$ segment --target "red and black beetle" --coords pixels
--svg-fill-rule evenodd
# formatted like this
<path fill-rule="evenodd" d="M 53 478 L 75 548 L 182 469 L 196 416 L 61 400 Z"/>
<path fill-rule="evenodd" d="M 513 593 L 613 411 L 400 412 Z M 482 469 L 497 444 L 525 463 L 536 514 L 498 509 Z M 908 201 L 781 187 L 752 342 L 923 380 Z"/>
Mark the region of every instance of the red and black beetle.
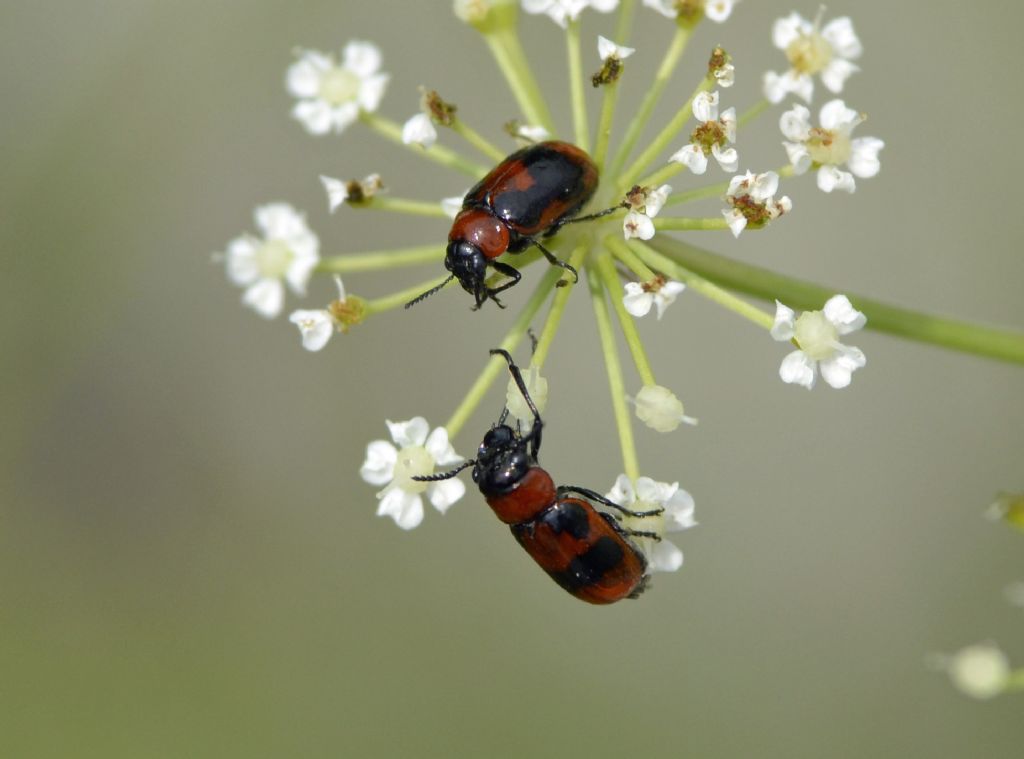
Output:
<path fill-rule="evenodd" d="M 569 143 L 558 141 L 547 141 L 528 146 L 508 156 L 472 188 L 465 196 L 461 210 L 453 222 L 446 251 L 445 266 L 452 273 L 442 284 L 422 294 L 405 306 L 410 307 L 437 291 L 456 278 L 463 288 L 474 296 L 476 310 L 489 298 L 501 306 L 495 295 L 517 284 L 521 276 L 517 269 L 497 259 L 506 252 L 518 253 L 536 245 L 551 264 L 567 269 L 579 278 L 574 268 L 557 258 L 537 240 L 537 236 L 552 236 L 565 224 L 599 217 L 622 206 L 585 217 L 572 218 L 592 197 L 598 186 L 598 167 L 585 151 Z M 488 266 L 511 279 L 498 287 L 487 287 L 486 280 Z"/>
<path fill-rule="evenodd" d="M 508 524 L 517 541 L 555 582 L 575 597 L 593 604 L 610 604 L 625 598 L 637 598 L 647 585 L 647 558 L 629 537 L 638 536 L 659 539 L 657 534 L 624 529 L 613 514 L 597 511 L 595 502 L 633 518 L 659 515 L 662 510 L 634 512 L 610 501 L 592 490 L 573 486 L 555 486 L 551 476 L 537 462 L 543 421 L 528 392 L 519 370 L 506 350 L 494 349 L 490 354 L 505 357 L 513 378 L 534 416 L 533 426 L 525 436 L 506 424 L 508 408 L 482 440 L 476 459 L 464 463 L 450 472 L 414 478 L 425 482 L 451 478 L 467 467 L 473 466 L 472 476 L 488 504 L 502 522 Z"/>

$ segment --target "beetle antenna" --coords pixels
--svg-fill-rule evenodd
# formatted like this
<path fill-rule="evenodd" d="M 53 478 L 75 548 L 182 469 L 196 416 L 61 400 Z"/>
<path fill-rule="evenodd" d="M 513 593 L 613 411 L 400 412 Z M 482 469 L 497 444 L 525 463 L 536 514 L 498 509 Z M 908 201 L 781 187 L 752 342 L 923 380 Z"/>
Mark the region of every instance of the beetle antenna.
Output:
<path fill-rule="evenodd" d="M 476 460 L 469 460 L 459 465 L 455 468 L 447 472 L 421 476 L 415 476 L 411 477 L 412 480 L 424 482 L 432 482 L 450 479 L 454 477 L 463 470 L 475 464 Z"/>
<path fill-rule="evenodd" d="M 448 284 L 456 277 L 453 273 L 442 282 L 436 286 L 426 291 L 404 305 L 404 308 L 407 309 L 415 305 L 444 288 Z"/>

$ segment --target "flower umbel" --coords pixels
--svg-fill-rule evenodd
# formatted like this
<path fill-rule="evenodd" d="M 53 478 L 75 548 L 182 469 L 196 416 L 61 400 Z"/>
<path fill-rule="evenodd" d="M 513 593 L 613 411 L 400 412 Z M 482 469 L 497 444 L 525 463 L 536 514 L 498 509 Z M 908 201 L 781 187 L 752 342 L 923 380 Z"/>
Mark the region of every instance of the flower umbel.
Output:
<path fill-rule="evenodd" d="M 438 427 L 431 432 L 425 419 L 418 416 L 404 422 L 387 422 L 393 443 L 379 439 L 368 444 L 366 459 L 360 471 L 361 478 L 371 485 L 386 486 L 376 495 L 380 502 L 376 515 L 391 517 L 400 528 L 410 530 L 421 524 L 424 514 L 422 494 L 426 494 L 432 505 L 442 514 L 465 494 L 465 486 L 459 479 L 450 479 L 437 482 L 418 482 L 412 477 L 433 475 L 436 466 L 442 468 L 460 463 L 463 459 L 455 452 L 444 427 Z"/>
<path fill-rule="evenodd" d="M 338 297 L 325 308 L 297 309 L 290 314 L 308 351 L 322 350 L 335 334 L 378 314 L 470 291 L 468 307 L 510 306 L 501 336 L 482 336 L 487 320 L 467 313 L 457 324 L 436 329 L 461 341 L 479 339 L 481 357 L 495 349 L 444 424 L 432 431 L 422 417 L 389 424 L 392 439 L 371 442 L 360 475 L 378 488 L 379 511 L 407 530 L 423 521 L 425 496 L 442 513 L 465 492 L 459 473 L 480 461 L 461 462 L 451 443 L 466 427 L 503 368 L 498 353 L 517 371 L 512 356 L 530 335 L 533 358 L 520 379 L 539 410 L 546 401 L 546 363 L 572 299 L 589 298 L 601 348 L 624 473 L 603 506 L 657 515 L 624 517 L 622 526 L 644 546 L 652 572 L 679 568 L 683 554 L 662 535 L 693 525 L 693 499 L 676 485 L 642 478 L 633 419 L 661 433 L 692 421 L 669 386 L 682 386 L 682 378 L 654 377 L 664 369 L 648 355 L 638 317 L 655 311 L 659 320 L 684 288 L 794 347 L 778 370 L 784 381 L 812 388 L 819 373 L 831 387 L 846 387 L 865 355 L 840 339 L 868 321 L 842 294 L 761 268 L 699 248 L 702 232 L 770 233 L 771 222 L 794 208 L 781 186 L 814 169 L 821 189 L 853 191 L 855 179 L 877 175 L 882 140 L 852 137 L 863 118 L 838 99 L 825 104 L 815 127 L 805 106 L 795 106 L 780 118 L 791 166 L 734 175 L 728 183 L 699 184 L 711 158 L 732 175 L 739 169 L 736 141 L 770 105 L 765 99 L 719 111 L 719 88 L 731 86 L 738 72 L 722 46 L 701 49 L 699 62 L 687 68 L 684 56 L 704 21 L 725 22 L 738 4 L 730 0 L 644 0 L 643 5 L 672 20 L 659 26 L 665 44 L 660 63 L 646 76 L 627 43 L 638 3 L 609 0 L 455 0 L 455 13 L 481 35 L 509 89 L 505 130 L 486 137 L 468 122 L 494 111 L 468 99 L 456 108 L 425 89 L 418 114 L 402 123 L 377 113 L 388 81 L 376 44 L 350 41 L 338 57 L 303 49 L 287 74 L 287 88 L 298 100 L 291 112 L 311 134 L 338 133 L 357 123 L 406 155 L 465 175 L 461 181 L 439 178 L 429 199 L 397 197 L 407 179 L 390 175 L 386 195 L 377 174 L 349 182 L 322 175 L 330 212 L 346 203 L 345 222 L 353 214 L 405 214 L 435 223 L 418 246 L 348 252 L 320 260 L 319 243 L 301 214 L 282 202 L 256 209 L 257 232 L 231 241 L 225 259 L 229 278 L 245 290 L 243 301 L 266 318 L 283 309 L 285 285 L 302 296 L 311 276 L 387 272 L 382 282 L 403 282 L 398 288 L 368 301 L 348 294 L 338 278 Z M 810 101 L 816 75 L 832 92 L 839 92 L 862 52 L 849 18 L 810 22 L 794 14 L 775 23 L 773 41 L 786 52 L 790 70 L 766 75 L 766 99 L 776 103 L 791 93 Z M 876 327 L 916 339 L 1024 362 L 1024 336 L 930 317 L 856 296 Z M 553 118 L 541 88 L 560 76 L 536 78 L 518 37 L 522 11 L 546 15 L 563 28 L 569 75 L 570 130 Z M 517 472 L 530 471 L 542 435 L 527 431 L 537 418 L 513 382 L 501 420 L 517 445 L 491 451 L 516 455 Z M 603 68 L 586 85 L 580 15 L 587 9 L 621 12 L 614 21 L 594 14 L 586 22 L 607 23 L 597 45 Z M 626 120 L 617 109 L 621 86 L 641 92 L 640 103 Z M 494 482 L 483 492 L 491 506 L 501 494 L 504 461 L 488 462 Z M 429 280 L 406 283 L 391 270 L 430 264 Z M 721 214 L 679 211 L 725 197 Z M 426 77 L 440 78 L 430 55 L 416 58 Z M 469 185 L 478 190 L 438 202 L 438 195 Z M 665 106 L 675 111 L 660 128 L 651 121 Z M 428 304 L 403 319 L 431 318 Z M 723 247 L 733 245 L 729 234 L 709 237 Z M 577 488 L 580 496 L 601 502 L 597 492 Z M 773 313 L 748 298 L 777 303 Z M 340 224 L 333 230 L 339 239 L 352 239 Z M 601 460 L 606 452 L 598 444 L 589 453 Z M 1012 507 L 999 514 L 1012 522 Z"/>

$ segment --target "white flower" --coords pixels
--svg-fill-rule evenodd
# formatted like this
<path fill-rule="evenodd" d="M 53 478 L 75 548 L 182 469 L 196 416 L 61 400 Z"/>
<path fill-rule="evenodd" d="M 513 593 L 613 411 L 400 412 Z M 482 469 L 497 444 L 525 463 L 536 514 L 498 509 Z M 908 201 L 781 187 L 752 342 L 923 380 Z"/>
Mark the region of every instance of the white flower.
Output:
<path fill-rule="evenodd" d="M 390 516 L 401 529 L 413 529 L 421 523 L 424 513 L 421 494 L 425 492 L 431 503 L 442 514 L 465 494 L 465 485 L 457 478 L 431 482 L 416 481 L 412 477 L 433 475 L 436 466 L 447 467 L 460 463 L 463 459 L 456 454 L 449 441 L 446 429 L 440 426 L 429 433 L 429 425 L 423 417 L 415 417 L 409 421 L 395 423 L 386 421 L 394 444 L 379 439 L 368 444 L 366 460 L 360 470 L 361 477 L 369 484 L 386 486 L 376 495 L 380 501 L 377 516 Z"/>
<path fill-rule="evenodd" d="M 402 140 L 404 144 L 414 144 L 424 148 L 430 148 L 437 140 L 437 131 L 430 116 L 425 113 L 418 113 L 405 122 L 402 131 Z"/>
<path fill-rule="evenodd" d="M 652 532 L 662 537 L 665 533 L 681 531 L 696 526 L 694 518 L 695 501 L 688 492 L 680 488 L 678 483 L 658 482 L 646 477 L 638 478 L 635 490 L 629 478 L 623 474 L 618 477 L 611 491 L 606 494 L 607 499 L 631 511 L 640 512 L 663 509 L 662 513 L 655 516 L 632 519 L 628 527 L 639 531 Z M 669 540 L 656 541 L 647 537 L 637 539 L 648 558 L 648 572 L 670 572 L 678 570 L 683 565 L 683 552 Z"/>
<path fill-rule="evenodd" d="M 707 166 L 707 154 L 711 152 L 723 171 L 734 172 L 738 166 L 738 154 L 735 148 L 725 147 L 736 140 L 736 113 L 734 108 L 726 109 L 719 118 L 718 106 L 719 96 L 717 91 L 712 93 L 700 92 L 694 99 L 692 107 L 693 114 L 699 123 L 694 129 L 691 135 L 691 142 L 670 157 L 669 161 L 684 164 L 693 173 L 699 175 L 705 173 Z"/>
<path fill-rule="evenodd" d="M 822 191 L 829 192 L 836 189 L 853 193 L 856 187 L 854 177 L 868 178 L 876 175 L 880 168 L 878 153 L 884 146 L 884 141 L 872 137 L 851 139 L 852 130 L 864 120 L 865 116 L 846 107 L 842 100 L 836 98 L 822 106 L 819 117 L 820 127 L 811 127 L 809 110 L 799 103 L 780 117 L 780 129 L 787 140 L 782 143 L 796 174 L 804 174 L 812 165 L 818 166 L 817 185 Z M 839 169 L 844 164 L 850 168 L 849 172 Z"/>
<path fill-rule="evenodd" d="M 650 428 L 663 433 L 674 431 L 682 423 L 696 425 L 699 420 L 685 415 L 683 404 L 672 391 L 665 387 L 657 385 L 644 385 L 635 399 L 627 397 L 627 401 L 635 404 L 637 418 Z"/>
<path fill-rule="evenodd" d="M 518 125 L 517 123 L 512 136 L 529 143 L 535 143 L 544 141 L 550 138 L 550 134 L 544 126 L 534 125 Z"/>
<path fill-rule="evenodd" d="M 339 134 L 357 119 L 360 112 L 373 112 L 378 108 L 389 78 L 388 74 L 378 73 L 381 63 L 381 54 L 378 48 L 370 42 L 351 41 L 344 48 L 340 66 L 332 55 L 312 50 L 300 50 L 300 58 L 287 71 L 287 88 L 299 101 L 292 110 L 292 116 L 301 122 L 311 134 L 322 135 L 332 131 Z"/>
<path fill-rule="evenodd" d="M 289 321 L 297 326 L 301 335 L 303 347 L 307 350 L 313 352 L 320 351 L 328 342 L 335 331 L 341 330 L 343 326 L 328 309 L 318 309 L 316 310 L 296 310 L 289 316 Z M 338 302 L 344 304 L 346 300 L 346 292 L 341 277 L 335 274 L 335 280 L 339 293 Z"/>
<path fill-rule="evenodd" d="M 319 259 L 319 240 L 306 224 L 305 217 L 288 204 L 275 203 L 255 208 L 254 216 L 255 222 L 263 239 L 245 234 L 228 243 L 225 259 L 228 278 L 235 284 L 246 288 L 242 299 L 244 304 L 266 318 L 276 318 L 283 306 L 285 281 L 296 294 L 304 295 L 309 278 Z"/>
<path fill-rule="evenodd" d="M 674 280 L 665 281 L 663 277 L 659 277 L 648 283 L 631 282 L 624 284 L 625 294 L 622 301 L 628 313 L 635 317 L 644 317 L 655 305 L 658 321 L 662 318 L 666 308 L 673 303 L 678 295 L 686 289 L 684 284 Z"/>
<path fill-rule="evenodd" d="M 534 416 L 513 378 L 510 378 L 506 390 L 506 406 L 510 414 L 514 419 L 518 420 L 525 430 L 529 430 L 533 426 Z M 548 398 L 548 380 L 540 375 L 538 366 L 530 366 L 522 375 L 529 395 L 540 414 L 544 412 Z"/>
<path fill-rule="evenodd" d="M 643 188 L 639 191 L 631 194 L 628 199 L 630 203 L 631 210 L 625 215 L 623 223 L 623 231 L 625 239 L 637 238 L 643 240 L 650 240 L 655 235 L 655 228 L 652 220 L 660 212 L 673 188 L 670 185 L 665 184 L 655 189 Z"/>
<path fill-rule="evenodd" d="M 718 23 L 726 21 L 731 14 L 734 7 L 739 0 L 705 0 L 704 13 L 707 18 Z M 678 14 L 678 0 L 643 0 L 644 5 L 653 9 L 668 18 L 676 18 Z"/>
<path fill-rule="evenodd" d="M 619 45 L 604 37 L 599 35 L 598 40 L 598 53 L 601 60 L 606 61 L 610 59 L 615 59 L 621 61 L 635 53 L 636 49 Z"/>
<path fill-rule="evenodd" d="M 328 196 L 329 212 L 333 214 L 340 205 L 346 202 L 359 203 L 370 199 L 382 189 L 383 185 L 380 175 L 375 173 L 369 175 L 362 180 L 345 181 L 320 174 L 320 179 Z"/>
<path fill-rule="evenodd" d="M 732 87 L 735 83 L 735 67 L 731 62 L 727 62 L 714 70 L 713 73 L 717 85 L 722 88 L 727 88 Z"/>
<path fill-rule="evenodd" d="M 813 23 L 794 12 L 787 17 L 777 20 L 773 27 L 772 36 L 774 45 L 785 52 L 792 68 L 781 74 L 769 71 L 764 74 L 764 95 L 772 103 L 779 103 L 791 92 L 807 102 L 811 102 L 814 87 L 813 76 L 819 73 L 825 87 L 833 93 L 841 93 L 846 79 L 859 68 L 852 62 L 862 54 L 862 46 L 854 31 L 851 20 L 847 17 L 836 18 L 821 28 L 821 13 Z"/>
<path fill-rule="evenodd" d="M 570 20 L 576 21 L 583 10 L 589 7 L 604 14 L 616 9 L 620 0 L 522 0 L 522 8 L 529 14 L 546 14 L 564 29 Z"/>
<path fill-rule="evenodd" d="M 838 338 L 861 328 L 866 324 L 866 315 L 854 309 L 845 295 L 835 295 L 827 301 L 821 311 L 805 311 L 796 319 L 794 311 L 776 300 L 777 310 L 771 336 L 778 341 L 795 343 L 800 347 L 784 358 L 778 373 L 784 382 L 802 385 L 809 389 L 815 385 L 816 367 L 830 387 L 838 389 L 849 386 L 853 371 L 866 365 L 866 357 L 858 348 L 841 344 Z"/>
<path fill-rule="evenodd" d="M 762 228 L 772 221 L 792 210 L 792 202 L 788 196 L 783 196 L 777 202 L 774 197 L 778 189 L 779 177 L 776 172 L 767 172 L 756 175 L 749 171 L 742 175 L 733 176 L 726 194 L 726 200 L 733 208 L 723 209 L 722 213 L 732 233 L 737 237 L 748 226 L 753 229 Z"/>
<path fill-rule="evenodd" d="M 491 9 L 491 5 L 490 0 L 454 0 L 453 7 L 453 11 L 457 18 L 469 24 L 476 25 L 483 23 Z"/>
<path fill-rule="evenodd" d="M 989 699 L 1000 694 L 1005 689 L 1010 677 L 1010 666 L 1006 655 L 993 643 L 982 643 L 965 647 L 952 655 L 935 655 L 929 658 L 935 668 L 946 671 L 954 686 L 964 694 L 976 699 Z"/>
<path fill-rule="evenodd" d="M 468 188 L 464 193 L 458 196 L 452 196 L 443 198 L 440 202 L 441 207 L 445 214 L 454 219 L 462 209 L 465 197 L 468 192 Z"/>

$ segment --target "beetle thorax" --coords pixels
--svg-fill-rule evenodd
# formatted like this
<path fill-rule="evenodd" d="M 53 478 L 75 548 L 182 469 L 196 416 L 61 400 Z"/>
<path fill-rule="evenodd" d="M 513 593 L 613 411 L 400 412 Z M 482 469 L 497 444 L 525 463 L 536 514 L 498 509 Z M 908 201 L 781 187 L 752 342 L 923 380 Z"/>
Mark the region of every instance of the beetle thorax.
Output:
<path fill-rule="evenodd" d="M 509 229 L 504 222 L 488 212 L 478 209 L 464 209 L 455 217 L 449 236 L 449 243 L 468 243 L 480 250 L 487 259 L 497 258 L 508 249 L 510 241 Z"/>

